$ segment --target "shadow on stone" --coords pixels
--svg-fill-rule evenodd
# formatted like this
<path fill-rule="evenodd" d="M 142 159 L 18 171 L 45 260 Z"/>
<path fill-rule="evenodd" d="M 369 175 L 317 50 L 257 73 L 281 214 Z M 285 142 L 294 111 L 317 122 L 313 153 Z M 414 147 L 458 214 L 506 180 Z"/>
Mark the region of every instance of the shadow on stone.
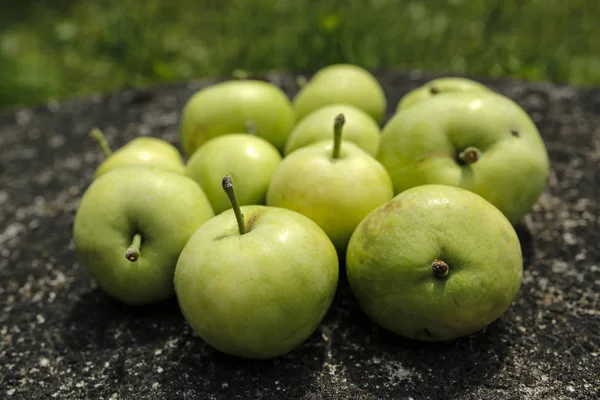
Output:
<path fill-rule="evenodd" d="M 326 355 L 326 349 L 320 338 L 321 333 L 318 329 L 306 342 L 292 352 L 273 360 L 251 360 L 228 355 L 218 351 L 207 344 L 187 326 L 184 337 L 177 349 L 171 353 L 170 359 L 163 375 L 165 379 L 160 384 L 165 394 L 170 393 L 178 399 L 194 393 L 210 393 L 217 398 L 256 398 L 265 399 L 300 398 L 306 393 L 317 388 L 318 380 Z"/>
<path fill-rule="evenodd" d="M 169 336 L 178 335 L 183 328 L 184 320 L 180 312 L 175 297 L 153 305 L 134 307 L 123 304 L 111 298 L 100 289 L 96 289 L 82 296 L 73 306 L 69 315 L 66 319 L 63 327 L 62 336 L 64 344 L 72 350 L 80 351 L 85 350 L 98 350 L 124 348 L 143 345 L 155 342 L 160 342 Z"/>
<path fill-rule="evenodd" d="M 523 267 L 526 268 L 530 265 L 534 251 L 534 242 L 533 238 L 529 229 L 525 223 L 520 223 L 515 226 L 515 230 L 518 236 L 520 243 L 522 252 L 523 260 Z"/>
<path fill-rule="evenodd" d="M 387 398 L 456 398 L 463 394 L 471 392 L 494 377 L 501 369 L 510 346 L 508 333 L 502 317 L 483 330 L 468 337 L 448 342 L 422 342 L 403 338 L 377 326 L 358 308 L 347 285 L 341 285 L 342 303 L 339 313 L 344 314 L 335 318 L 340 322 L 333 338 L 333 358 L 338 365 L 338 370 L 346 379 L 349 385 L 355 385 L 364 392 Z"/>

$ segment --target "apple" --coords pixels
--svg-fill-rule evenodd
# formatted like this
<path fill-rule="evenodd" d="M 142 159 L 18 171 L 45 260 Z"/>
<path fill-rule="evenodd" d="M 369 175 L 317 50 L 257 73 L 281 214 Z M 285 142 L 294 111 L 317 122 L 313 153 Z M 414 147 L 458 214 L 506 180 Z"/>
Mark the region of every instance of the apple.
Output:
<path fill-rule="evenodd" d="M 278 150 L 271 144 L 262 138 L 249 134 L 238 133 L 240 134 L 228 134 L 211 139 L 205 143 L 192 155 L 187 164 L 186 174 L 201 186 L 209 199 L 214 211 L 218 214 L 231 207 L 230 202 L 221 185 L 222 177 L 229 174 L 236 182 L 239 190 L 238 200 L 240 205 L 264 205 L 267 190 L 271 177 L 280 163 L 282 158 Z"/>
<path fill-rule="evenodd" d="M 176 266 L 174 284 L 180 308 L 187 322 L 204 341 L 217 350 L 235 356 L 253 359 L 275 358 L 293 350 L 314 333 L 331 305 L 338 283 L 338 259 L 335 249 L 326 234 L 311 220 L 290 210 L 260 205 L 238 206 L 231 177 L 227 176 L 223 180 L 223 187 L 231 200 L 232 207 L 208 221 L 195 232 L 182 251 Z"/>
<path fill-rule="evenodd" d="M 375 323 L 399 335 L 414 339 L 428 341 L 446 341 L 473 334 L 489 325 L 507 310 L 518 293 L 521 284 L 523 267 L 520 243 L 513 226 L 497 208 L 477 194 L 460 188 L 443 185 L 423 185 L 406 190 L 387 203 L 374 210 L 358 225 L 349 242 L 346 260 L 347 280 L 359 306 Z"/>
<path fill-rule="evenodd" d="M 528 115 L 517 103 L 505 96 L 491 91 L 473 92 L 451 92 L 440 94 L 426 101 L 418 103 L 394 115 L 383 129 L 377 158 L 390 174 L 393 181 L 396 194 L 415 186 L 427 184 L 442 184 L 464 188 L 480 195 L 500 209 L 514 225 L 521 221 L 545 189 L 549 174 L 549 158 L 543 141 L 535 124 Z"/>
<path fill-rule="evenodd" d="M 385 169 L 377 160 L 353 143 L 342 140 L 342 130 L 345 120 L 344 114 L 339 114 L 333 122 L 333 140 L 321 141 L 295 151 L 284 158 L 272 177 L 267 193 L 266 204 L 270 206 L 285 208 L 301 213 L 316 222 L 329 236 L 339 253 L 343 255 L 348 241 L 356 225 L 373 209 L 391 199 L 394 195 L 392 181 Z"/>
<path fill-rule="evenodd" d="M 99 129 L 95 128 L 90 132 L 90 136 L 96 139 L 105 154 L 106 158 L 95 171 L 94 178 L 95 179 L 113 169 L 125 166 L 145 165 L 158 167 L 162 169 L 181 174 L 185 174 L 185 167 L 181 156 L 178 150 L 173 145 L 166 141 L 158 138 L 141 136 L 133 139 L 114 152 L 110 148 L 104 135 Z"/>
<path fill-rule="evenodd" d="M 332 132 L 332 122 L 337 115 L 344 114 L 346 119 L 344 127 L 344 140 L 354 143 L 374 157 L 376 156 L 378 149 L 380 137 L 380 128 L 376 121 L 370 116 L 361 110 L 349 104 L 331 104 L 333 105 L 324 106 L 310 113 L 295 125 L 287 140 L 284 150 L 284 154 L 287 155 L 297 149 L 319 141 L 330 139 Z"/>
<path fill-rule="evenodd" d="M 73 236 L 76 255 L 81 265 L 89 271 L 102 289 L 110 296 L 128 305 L 145 305 L 165 300 L 174 294 L 173 280 L 174 270 L 180 253 L 189 238 L 202 224 L 214 215 L 209 202 L 199 185 L 184 175 L 149 166 L 128 166 L 111 170 L 92 182 L 83 195 L 74 217 Z"/>
<path fill-rule="evenodd" d="M 375 77 L 367 70 L 356 65 L 348 64 L 332 64 L 317 71 L 300 90 L 293 100 L 293 105 L 297 122 L 312 112 L 326 105 L 345 103 L 355 106 L 369 115 L 379 124 L 383 122 L 386 110 L 386 99 L 383 89 Z"/>
<path fill-rule="evenodd" d="M 491 89 L 477 81 L 461 77 L 444 77 L 440 78 L 434 79 L 419 87 L 409 92 L 402 97 L 397 106 L 396 113 L 415 104 L 428 99 L 442 93 L 453 92 L 470 92 L 487 91 Z"/>
<path fill-rule="evenodd" d="M 183 151 L 186 157 L 190 157 L 196 149 L 210 139 L 225 134 L 240 132 L 245 132 L 248 123 L 253 123 L 256 128 L 256 135 L 263 138 L 272 144 L 281 152 L 295 122 L 293 109 L 289 98 L 280 88 L 270 82 L 247 79 L 239 79 L 218 83 L 200 90 L 189 98 L 182 111 L 180 122 L 180 140 Z"/>

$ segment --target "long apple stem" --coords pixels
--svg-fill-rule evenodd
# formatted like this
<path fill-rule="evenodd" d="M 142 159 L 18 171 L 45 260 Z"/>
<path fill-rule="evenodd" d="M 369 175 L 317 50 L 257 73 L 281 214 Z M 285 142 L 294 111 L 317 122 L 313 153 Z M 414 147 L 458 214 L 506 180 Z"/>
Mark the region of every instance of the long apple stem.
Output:
<path fill-rule="evenodd" d="M 231 177 L 225 176 L 222 180 L 222 186 L 228 197 L 231 203 L 237 222 L 239 230 L 240 235 L 246 234 L 246 228 L 243 215 L 242 213 L 235 194 Z"/>
<path fill-rule="evenodd" d="M 434 260 L 432 264 L 432 270 L 435 276 L 442 278 L 448 276 L 449 272 L 449 266 L 444 261 L 438 260 Z"/>
<path fill-rule="evenodd" d="M 110 157 L 113 153 L 107 141 L 105 136 L 100 129 L 96 128 L 93 128 L 90 133 L 90 136 L 94 138 L 98 143 L 100 146 L 106 157 Z"/>
<path fill-rule="evenodd" d="M 342 138 L 342 129 L 345 122 L 345 118 L 344 114 L 340 114 L 335 117 L 334 123 L 334 145 L 333 149 L 332 158 L 337 159 L 340 157 L 341 146 Z"/>
<path fill-rule="evenodd" d="M 478 148 L 471 146 L 469 146 L 458 154 L 458 160 L 462 163 L 468 165 L 472 164 L 478 161 L 481 156 L 482 152 Z"/>
<path fill-rule="evenodd" d="M 140 254 L 141 236 L 140 234 L 136 233 L 133 238 L 131 246 L 126 250 L 126 252 L 125 256 L 129 261 L 134 262 L 138 260 Z"/>

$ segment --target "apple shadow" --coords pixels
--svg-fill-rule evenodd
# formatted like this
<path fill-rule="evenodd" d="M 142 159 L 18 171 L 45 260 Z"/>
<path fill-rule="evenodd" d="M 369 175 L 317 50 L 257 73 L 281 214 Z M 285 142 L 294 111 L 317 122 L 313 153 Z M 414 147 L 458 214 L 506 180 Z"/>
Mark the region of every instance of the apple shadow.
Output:
<path fill-rule="evenodd" d="M 514 226 L 516 232 L 520 242 L 522 253 L 523 260 L 523 264 L 524 270 L 531 264 L 534 252 L 534 242 L 533 237 L 526 223 L 522 222 Z"/>
<path fill-rule="evenodd" d="M 303 344 L 291 352 L 278 358 L 265 360 L 251 360 L 225 354 L 211 347 L 189 329 L 187 329 L 179 348 L 170 354 L 160 385 L 165 393 L 210 393 L 213 398 L 258 398 L 263 399 L 302 398 L 307 392 L 317 390 L 319 385 L 319 379 L 325 359 L 326 349 L 322 342 L 319 329 Z"/>
<path fill-rule="evenodd" d="M 162 342 L 168 337 L 177 336 L 182 329 L 185 322 L 179 310 L 175 296 L 162 302 L 151 305 L 134 307 L 126 305 L 108 296 L 101 289 L 97 288 L 79 298 L 74 304 L 62 327 L 62 339 L 67 348 L 73 351 L 87 351 L 116 350 Z"/>
<path fill-rule="evenodd" d="M 464 338 L 446 342 L 424 342 L 401 337 L 376 325 L 360 310 L 346 282 L 341 282 L 339 288 L 340 296 L 333 312 L 338 328 L 334 333 L 332 355 L 338 371 L 342 371 L 348 384 L 356 386 L 361 392 L 371 394 L 377 397 L 425 399 L 436 398 L 456 398 L 473 391 L 493 378 L 502 368 L 511 345 L 506 324 L 510 317 L 501 317 L 483 330 Z M 510 308 L 506 314 L 512 313 Z"/>

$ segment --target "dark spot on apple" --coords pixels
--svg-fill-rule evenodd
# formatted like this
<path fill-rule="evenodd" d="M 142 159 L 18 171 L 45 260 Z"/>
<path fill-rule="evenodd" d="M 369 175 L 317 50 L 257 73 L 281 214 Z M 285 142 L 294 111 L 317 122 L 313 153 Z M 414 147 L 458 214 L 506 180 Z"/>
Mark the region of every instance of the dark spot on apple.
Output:
<path fill-rule="evenodd" d="M 439 93 L 439 89 L 437 88 L 438 87 L 432 86 L 430 88 L 430 92 L 433 96 L 434 95 Z"/>
<path fill-rule="evenodd" d="M 431 337 L 433 336 L 431 332 L 425 327 L 424 329 L 423 327 L 424 332 L 426 336 Z"/>
<path fill-rule="evenodd" d="M 258 219 L 262 214 L 262 212 L 260 211 L 255 211 L 252 215 L 248 220 L 246 224 L 246 232 L 250 232 L 253 227 L 253 226 Z"/>
<path fill-rule="evenodd" d="M 384 205 L 382 210 L 386 212 L 390 212 L 394 209 L 399 207 L 399 205 L 396 205 L 395 202 L 391 201 L 389 201 Z"/>
<path fill-rule="evenodd" d="M 511 129 L 510 133 L 511 133 L 512 136 L 516 137 L 520 137 L 520 135 L 519 131 L 515 129 Z"/>

